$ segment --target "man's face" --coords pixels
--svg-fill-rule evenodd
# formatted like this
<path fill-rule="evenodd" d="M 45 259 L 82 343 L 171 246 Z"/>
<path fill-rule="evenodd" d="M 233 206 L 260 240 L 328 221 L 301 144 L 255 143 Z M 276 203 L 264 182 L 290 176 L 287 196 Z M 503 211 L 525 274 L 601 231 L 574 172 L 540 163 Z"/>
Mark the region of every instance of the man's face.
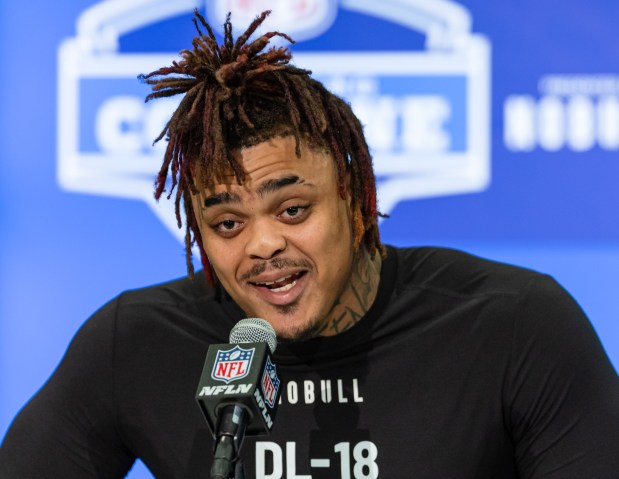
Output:
<path fill-rule="evenodd" d="M 272 324 L 279 338 L 298 339 L 320 330 L 330 318 L 330 311 L 350 282 L 354 252 L 349 202 L 339 197 L 334 162 L 328 153 L 312 149 L 302 144 L 301 157 L 296 156 L 294 138 L 286 137 L 273 139 L 239 151 L 240 159 L 246 175 L 245 183 L 239 186 L 232 174 L 222 183 L 192 198 L 206 253 L 223 287 L 248 316 L 264 318 Z"/>

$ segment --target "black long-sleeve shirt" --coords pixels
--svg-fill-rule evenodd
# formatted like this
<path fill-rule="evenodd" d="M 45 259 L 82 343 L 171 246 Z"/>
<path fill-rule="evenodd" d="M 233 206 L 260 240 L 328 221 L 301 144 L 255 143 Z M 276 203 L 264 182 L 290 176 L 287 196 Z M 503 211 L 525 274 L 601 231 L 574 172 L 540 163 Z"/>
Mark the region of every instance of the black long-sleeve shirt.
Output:
<path fill-rule="evenodd" d="M 432 248 L 388 249 L 376 302 L 360 323 L 339 335 L 279 346 L 275 357 L 284 385 L 274 431 L 270 437 L 247 438 L 242 450 L 248 477 L 267 479 L 352 478 L 452 478 L 465 479 L 504 478 L 619 479 L 619 381 L 592 328 L 577 304 L 550 277 L 449 250 Z M 208 344 L 226 342 L 229 330 L 244 314 L 229 300 L 217 301 L 201 277 L 125 293 L 103 307 L 79 331 L 54 375 L 15 419 L 0 449 L 0 478 L 121 478 L 138 456 L 157 478 L 208 478 L 213 442 L 194 398 Z"/>

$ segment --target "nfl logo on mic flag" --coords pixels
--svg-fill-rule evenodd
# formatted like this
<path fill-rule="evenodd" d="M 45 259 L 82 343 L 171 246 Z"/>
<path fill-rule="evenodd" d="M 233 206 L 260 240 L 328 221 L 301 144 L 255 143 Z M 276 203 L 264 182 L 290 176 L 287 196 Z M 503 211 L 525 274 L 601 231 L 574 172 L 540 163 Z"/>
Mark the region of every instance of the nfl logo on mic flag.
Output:
<path fill-rule="evenodd" d="M 212 432 L 214 433 L 219 409 L 222 405 L 233 403 L 245 406 L 252 414 L 246 430 L 247 435 L 259 435 L 268 434 L 273 426 L 279 399 L 281 382 L 266 342 L 253 342 L 238 344 L 211 344 L 208 349 L 204 365 L 196 393 L 196 400 Z"/>
<path fill-rule="evenodd" d="M 212 372 L 212 378 L 216 380 L 221 380 L 227 383 L 234 380 L 244 378 L 248 373 L 254 353 L 255 349 L 244 349 L 237 345 L 233 349 L 225 351 L 218 351 Z"/>
<path fill-rule="evenodd" d="M 275 406 L 275 403 L 279 389 L 280 381 L 276 372 L 276 366 L 271 361 L 270 357 L 267 358 L 262 380 L 262 388 L 265 401 L 271 408 Z"/>

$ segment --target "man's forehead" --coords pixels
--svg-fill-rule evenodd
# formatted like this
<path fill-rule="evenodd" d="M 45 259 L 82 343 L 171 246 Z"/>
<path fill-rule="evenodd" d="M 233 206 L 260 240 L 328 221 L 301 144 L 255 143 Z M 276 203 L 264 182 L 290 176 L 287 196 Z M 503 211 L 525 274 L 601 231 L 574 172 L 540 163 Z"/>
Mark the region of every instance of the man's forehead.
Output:
<path fill-rule="evenodd" d="M 322 149 L 315 148 L 302 141 L 300 155 L 296 154 L 294 136 L 273 138 L 249 147 L 243 148 L 234 152 L 234 159 L 243 172 L 243 177 L 239 178 L 231 166 L 217 174 L 213 172 L 206 172 L 202 177 L 203 185 L 196 185 L 203 195 L 217 195 L 225 192 L 242 194 L 246 192 L 263 196 L 287 186 L 294 185 L 312 184 L 317 185 L 329 183 L 337 176 L 334 161 L 330 153 Z"/>

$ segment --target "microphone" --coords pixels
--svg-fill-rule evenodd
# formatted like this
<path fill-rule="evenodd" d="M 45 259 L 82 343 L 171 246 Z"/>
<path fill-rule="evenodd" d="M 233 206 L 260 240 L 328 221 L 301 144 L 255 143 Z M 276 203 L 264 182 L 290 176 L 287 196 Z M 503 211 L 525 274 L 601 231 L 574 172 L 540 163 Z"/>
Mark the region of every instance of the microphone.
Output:
<path fill-rule="evenodd" d="M 281 382 L 277 374 L 276 367 L 271 355 L 275 351 L 277 343 L 275 332 L 269 322 L 259 318 L 247 318 L 238 322 L 230 332 L 229 343 L 209 345 L 196 396 L 197 401 L 215 440 L 213 464 L 211 470 L 211 479 L 227 479 L 244 475 L 239 470 L 240 461 L 236 464 L 245 435 L 268 435 L 272 428 L 279 399 Z"/>

